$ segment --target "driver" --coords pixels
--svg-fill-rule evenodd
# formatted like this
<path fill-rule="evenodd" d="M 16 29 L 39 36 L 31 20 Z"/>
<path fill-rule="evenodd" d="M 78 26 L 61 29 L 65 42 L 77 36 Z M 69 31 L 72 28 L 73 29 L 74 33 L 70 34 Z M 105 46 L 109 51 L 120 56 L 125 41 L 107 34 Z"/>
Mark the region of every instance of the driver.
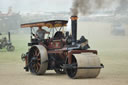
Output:
<path fill-rule="evenodd" d="M 50 34 L 50 32 L 45 31 L 47 30 L 42 29 L 42 26 L 41 28 L 40 26 L 36 32 L 36 37 L 40 39 L 41 40 L 43 40 L 45 38 L 45 34 Z"/>

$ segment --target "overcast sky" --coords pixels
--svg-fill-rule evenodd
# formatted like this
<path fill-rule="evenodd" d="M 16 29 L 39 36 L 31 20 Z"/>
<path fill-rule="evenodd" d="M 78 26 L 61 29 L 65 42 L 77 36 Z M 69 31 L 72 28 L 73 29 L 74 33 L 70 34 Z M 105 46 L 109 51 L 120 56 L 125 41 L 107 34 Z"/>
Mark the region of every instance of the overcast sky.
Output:
<path fill-rule="evenodd" d="M 52 11 L 53 12 L 66 11 L 70 11 L 70 9 L 72 5 L 72 0 L 0 0 L 0 11 L 7 12 L 9 6 L 12 6 L 13 10 L 19 12 L 27 12 L 31 11 L 35 12 L 37 11 L 48 12 Z"/>

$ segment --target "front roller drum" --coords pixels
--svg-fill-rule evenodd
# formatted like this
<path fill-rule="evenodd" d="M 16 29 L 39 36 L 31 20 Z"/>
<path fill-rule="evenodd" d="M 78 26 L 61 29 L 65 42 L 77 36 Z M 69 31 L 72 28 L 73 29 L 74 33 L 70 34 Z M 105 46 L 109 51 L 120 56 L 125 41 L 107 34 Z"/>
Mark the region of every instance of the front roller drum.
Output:
<path fill-rule="evenodd" d="M 41 45 L 34 45 L 36 46 L 32 46 L 29 51 L 28 59 L 29 63 L 28 67 L 29 67 L 31 73 L 33 74 L 40 75 L 44 74 L 48 67 L 48 58 L 47 51 L 45 47 Z"/>
<path fill-rule="evenodd" d="M 67 75 L 71 78 L 95 78 L 99 75 L 100 71 L 101 63 L 100 65 L 100 60 L 96 54 L 90 53 L 85 53 L 81 54 L 78 54 L 72 55 L 72 68 L 68 68 L 66 69 Z M 67 59 L 66 64 L 68 64 L 68 60 Z"/>

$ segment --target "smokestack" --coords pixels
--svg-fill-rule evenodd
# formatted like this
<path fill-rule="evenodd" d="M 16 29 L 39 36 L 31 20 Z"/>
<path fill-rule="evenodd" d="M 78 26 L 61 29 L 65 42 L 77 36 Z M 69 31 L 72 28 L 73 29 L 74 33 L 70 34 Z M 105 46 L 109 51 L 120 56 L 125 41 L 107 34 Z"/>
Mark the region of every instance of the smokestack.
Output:
<path fill-rule="evenodd" d="M 11 42 L 10 37 L 10 32 L 8 32 L 8 42 Z"/>
<path fill-rule="evenodd" d="M 77 40 L 77 21 L 78 17 L 76 16 L 71 16 L 71 20 L 72 32 L 72 45 L 75 45 Z"/>

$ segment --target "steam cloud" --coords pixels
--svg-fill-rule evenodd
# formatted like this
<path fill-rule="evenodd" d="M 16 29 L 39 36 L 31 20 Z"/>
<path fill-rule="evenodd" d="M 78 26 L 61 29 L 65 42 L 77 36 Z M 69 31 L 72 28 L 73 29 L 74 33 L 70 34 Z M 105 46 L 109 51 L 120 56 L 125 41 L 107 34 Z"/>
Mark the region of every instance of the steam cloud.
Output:
<path fill-rule="evenodd" d="M 120 6 L 120 4 L 121 0 L 74 0 L 73 3 L 73 7 L 72 5 L 71 11 L 72 15 L 76 16 L 80 13 L 84 15 L 86 14 L 90 14 L 90 13 L 95 11 L 99 9 L 103 9 L 101 10 L 106 9 L 115 9 Z"/>

